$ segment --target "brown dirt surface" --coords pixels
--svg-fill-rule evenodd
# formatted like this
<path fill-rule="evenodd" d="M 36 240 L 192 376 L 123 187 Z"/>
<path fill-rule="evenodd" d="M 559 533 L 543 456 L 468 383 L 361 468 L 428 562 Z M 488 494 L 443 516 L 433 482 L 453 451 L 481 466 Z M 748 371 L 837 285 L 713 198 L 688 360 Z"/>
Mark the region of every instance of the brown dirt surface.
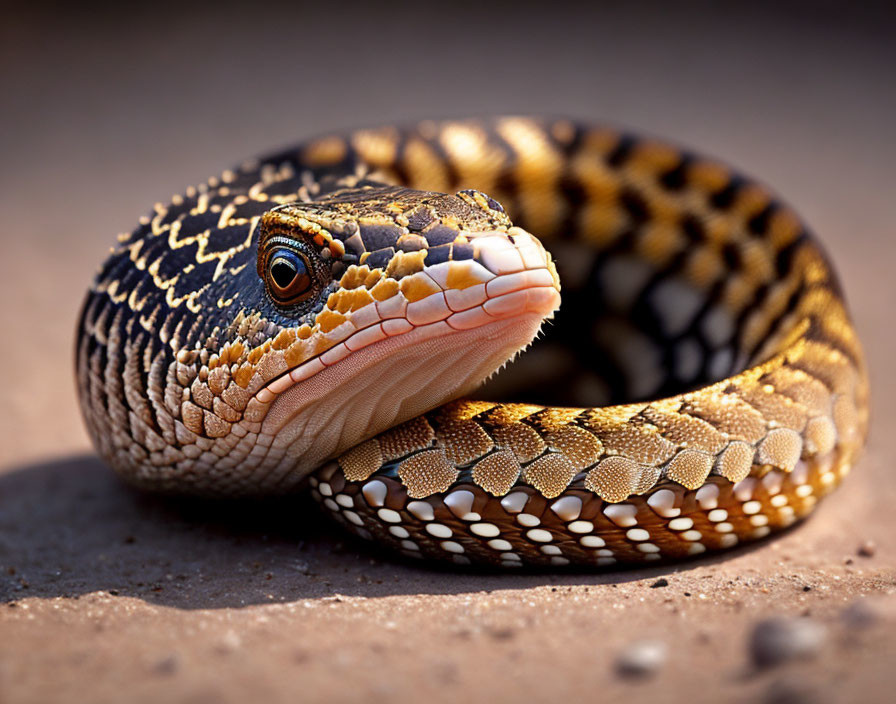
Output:
<path fill-rule="evenodd" d="M 322 10 L 243 13 L 223 4 L 212 15 L 181 13 L 173 23 L 162 6 L 137 16 L 37 12 L 7 16 L 0 31 L 0 88 L 4 97 L 0 177 L 0 325 L 5 337 L 0 434 L 0 698 L 2 702 L 494 701 L 887 702 L 896 688 L 896 513 L 894 327 L 896 236 L 893 224 L 896 103 L 892 89 L 896 52 L 884 11 L 857 18 L 833 4 L 790 2 L 771 9 L 714 14 L 699 2 L 669 16 L 631 7 L 541 21 L 512 5 L 493 15 L 478 7 L 411 16 L 370 4 L 343 27 L 335 44 Z M 846 482 L 811 518 L 776 540 L 677 566 L 603 573 L 486 574 L 429 569 L 395 559 L 345 537 L 305 499 L 211 503 L 144 496 L 125 487 L 92 453 L 78 414 L 72 379 L 73 330 L 82 292 L 117 231 L 129 229 L 148 206 L 242 158 L 324 130 L 427 116 L 532 110 L 597 117 L 677 139 L 734 162 L 784 193 L 820 234 L 839 270 L 871 362 L 874 421 L 867 452 Z M 774 616 L 817 623 L 781 646 L 803 656 L 762 668 L 752 664 L 750 642 L 756 623 Z M 539 42 L 538 55 L 511 41 L 506 57 L 494 47 L 501 36 Z M 375 81 L 359 55 L 377 46 Z"/>

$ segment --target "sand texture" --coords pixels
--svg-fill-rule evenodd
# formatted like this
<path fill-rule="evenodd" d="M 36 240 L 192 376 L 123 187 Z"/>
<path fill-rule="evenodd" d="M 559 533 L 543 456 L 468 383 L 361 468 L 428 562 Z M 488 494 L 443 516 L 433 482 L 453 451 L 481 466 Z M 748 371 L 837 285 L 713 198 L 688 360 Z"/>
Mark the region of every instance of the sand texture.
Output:
<path fill-rule="evenodd" d="M 43 13 L 9 14 L 0 30 L 2 110 L 0 185 L 0 324 L 4 337 L 0 439 L 0 702 L 453 702 L 457 701 L 888 702 L 896 686 L 896 432 L 894 301 L 896 160 L 893 25 L 883 9 L 858 18 L 832 4 L 796 3 L 723 15 L 698 2 L 664 17 L 660 4 L 588 11 L 542 6 L 538 17 L 517 4 L 498 10 L 455 4 L 406 13 L 374 3 L 345 13 L 339 25 L 318 10 L 218 8 L 211 14 L 177 14 L 159 5 L 139 16 Z M 82 292 L 117 232 L 130 229 L 151 204 L 244 158 L 325 130 L 432 116 L 534 111 L 595 118 L 670 137 L 727 159 L 784 193 L 823 239 L 842 278 L 873 373 L 873 421 L 868 450 L 846 482 L 809 520 L 774 541 L 678 566 L 605 573 L 481 574 L 432 570 L 402 562 L 345 537 L 307 501 L 202 503 L 146 497 L 123 486 L 92 452 L 77 410 L 72 373 L 73 334 Z"/>

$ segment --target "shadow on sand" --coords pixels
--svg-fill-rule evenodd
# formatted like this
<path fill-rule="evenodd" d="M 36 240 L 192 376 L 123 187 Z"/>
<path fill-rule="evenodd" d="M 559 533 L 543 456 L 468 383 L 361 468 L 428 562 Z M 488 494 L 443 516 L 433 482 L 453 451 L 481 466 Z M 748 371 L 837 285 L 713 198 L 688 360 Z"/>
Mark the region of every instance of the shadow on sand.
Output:
<path fill-rule="evenodd" d="M 651 578 L 720 559 L 712 557 L 688 564 L 611 572 L 513 573 L 453 571 L 410 564 L 342 533 L 341 528 L 324 517 L 309 498 L 299 495 L 268 500 L 213 501 L 145 495 L 126 487 L 96 456 L 81 456 L 14 469 L 0 475 L 0 601 L 8 602 L 30 597 L 74 597 L 97 591 L 140 598 L 148 602 L 184 609 L 234 607 L 341 595 L 375 597 L 399 594 L 447 594 L 523 588 L 544 585 L 605 585 Z"/>

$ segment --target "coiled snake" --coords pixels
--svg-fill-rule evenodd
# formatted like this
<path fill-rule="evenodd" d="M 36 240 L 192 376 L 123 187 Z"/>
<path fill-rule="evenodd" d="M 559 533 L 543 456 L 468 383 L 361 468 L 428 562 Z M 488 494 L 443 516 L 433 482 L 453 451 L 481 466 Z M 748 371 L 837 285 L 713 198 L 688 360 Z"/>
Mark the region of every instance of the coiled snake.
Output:
<path fill-rule="evenodd" d="M 604 565 L 686 557 L 763 537 L 804 517 L 849 471 L 863 443 L 869 412 L 864 357 L 828 261 L 797 217 L 763 188 L 717 163 L 657 142 L 563 120 L 509 117 L 472 121 L 426 122 L 407 129 L 388 127 L 323 138 L 231 170 L 153 209 L 132 233 L 122 236 L 88 292 L 79 326 L 76 365 L 82 411 L 98 452 L 129 482 L 154 490 L 219 494 L 286 492 L 306 481 L 328 511 L 351 531 L 412 556 L 504 565 Z M 544 338 L 481 392 L 483 400 L 462 400 L 542 330 Z"/>

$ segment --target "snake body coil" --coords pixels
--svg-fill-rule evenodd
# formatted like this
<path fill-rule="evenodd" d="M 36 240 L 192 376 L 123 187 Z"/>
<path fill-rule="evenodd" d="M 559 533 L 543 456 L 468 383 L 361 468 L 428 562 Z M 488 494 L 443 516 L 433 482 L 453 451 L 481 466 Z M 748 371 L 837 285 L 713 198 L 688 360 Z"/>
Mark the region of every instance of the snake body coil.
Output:
<path fill-rule="evenodd" d="M 347 529 L 413 556 L 492 564 L 599 565 L 685 557 L 761 538 L 804 517 L 849 471 L 864 441 L 868 414 L 868 386 L 863 355 L 827 259 L 796 216 L 765 189 L 711 161 L 660 143 L 565 121 L 510 117 L 359 131 L 320 139 L 230 171 L 152 211 L 112 252 L 88 293 L 77 335 L 77 374 L 82 408 L 95 446 L 116 471 L 140 487 L 168 491 L 227 494 L 287 492 L 309 476 L 313 494 Z M 542 339 L 481 391 L 505 400 L 460 400 L 534 339 L 547 317 Z"/>

